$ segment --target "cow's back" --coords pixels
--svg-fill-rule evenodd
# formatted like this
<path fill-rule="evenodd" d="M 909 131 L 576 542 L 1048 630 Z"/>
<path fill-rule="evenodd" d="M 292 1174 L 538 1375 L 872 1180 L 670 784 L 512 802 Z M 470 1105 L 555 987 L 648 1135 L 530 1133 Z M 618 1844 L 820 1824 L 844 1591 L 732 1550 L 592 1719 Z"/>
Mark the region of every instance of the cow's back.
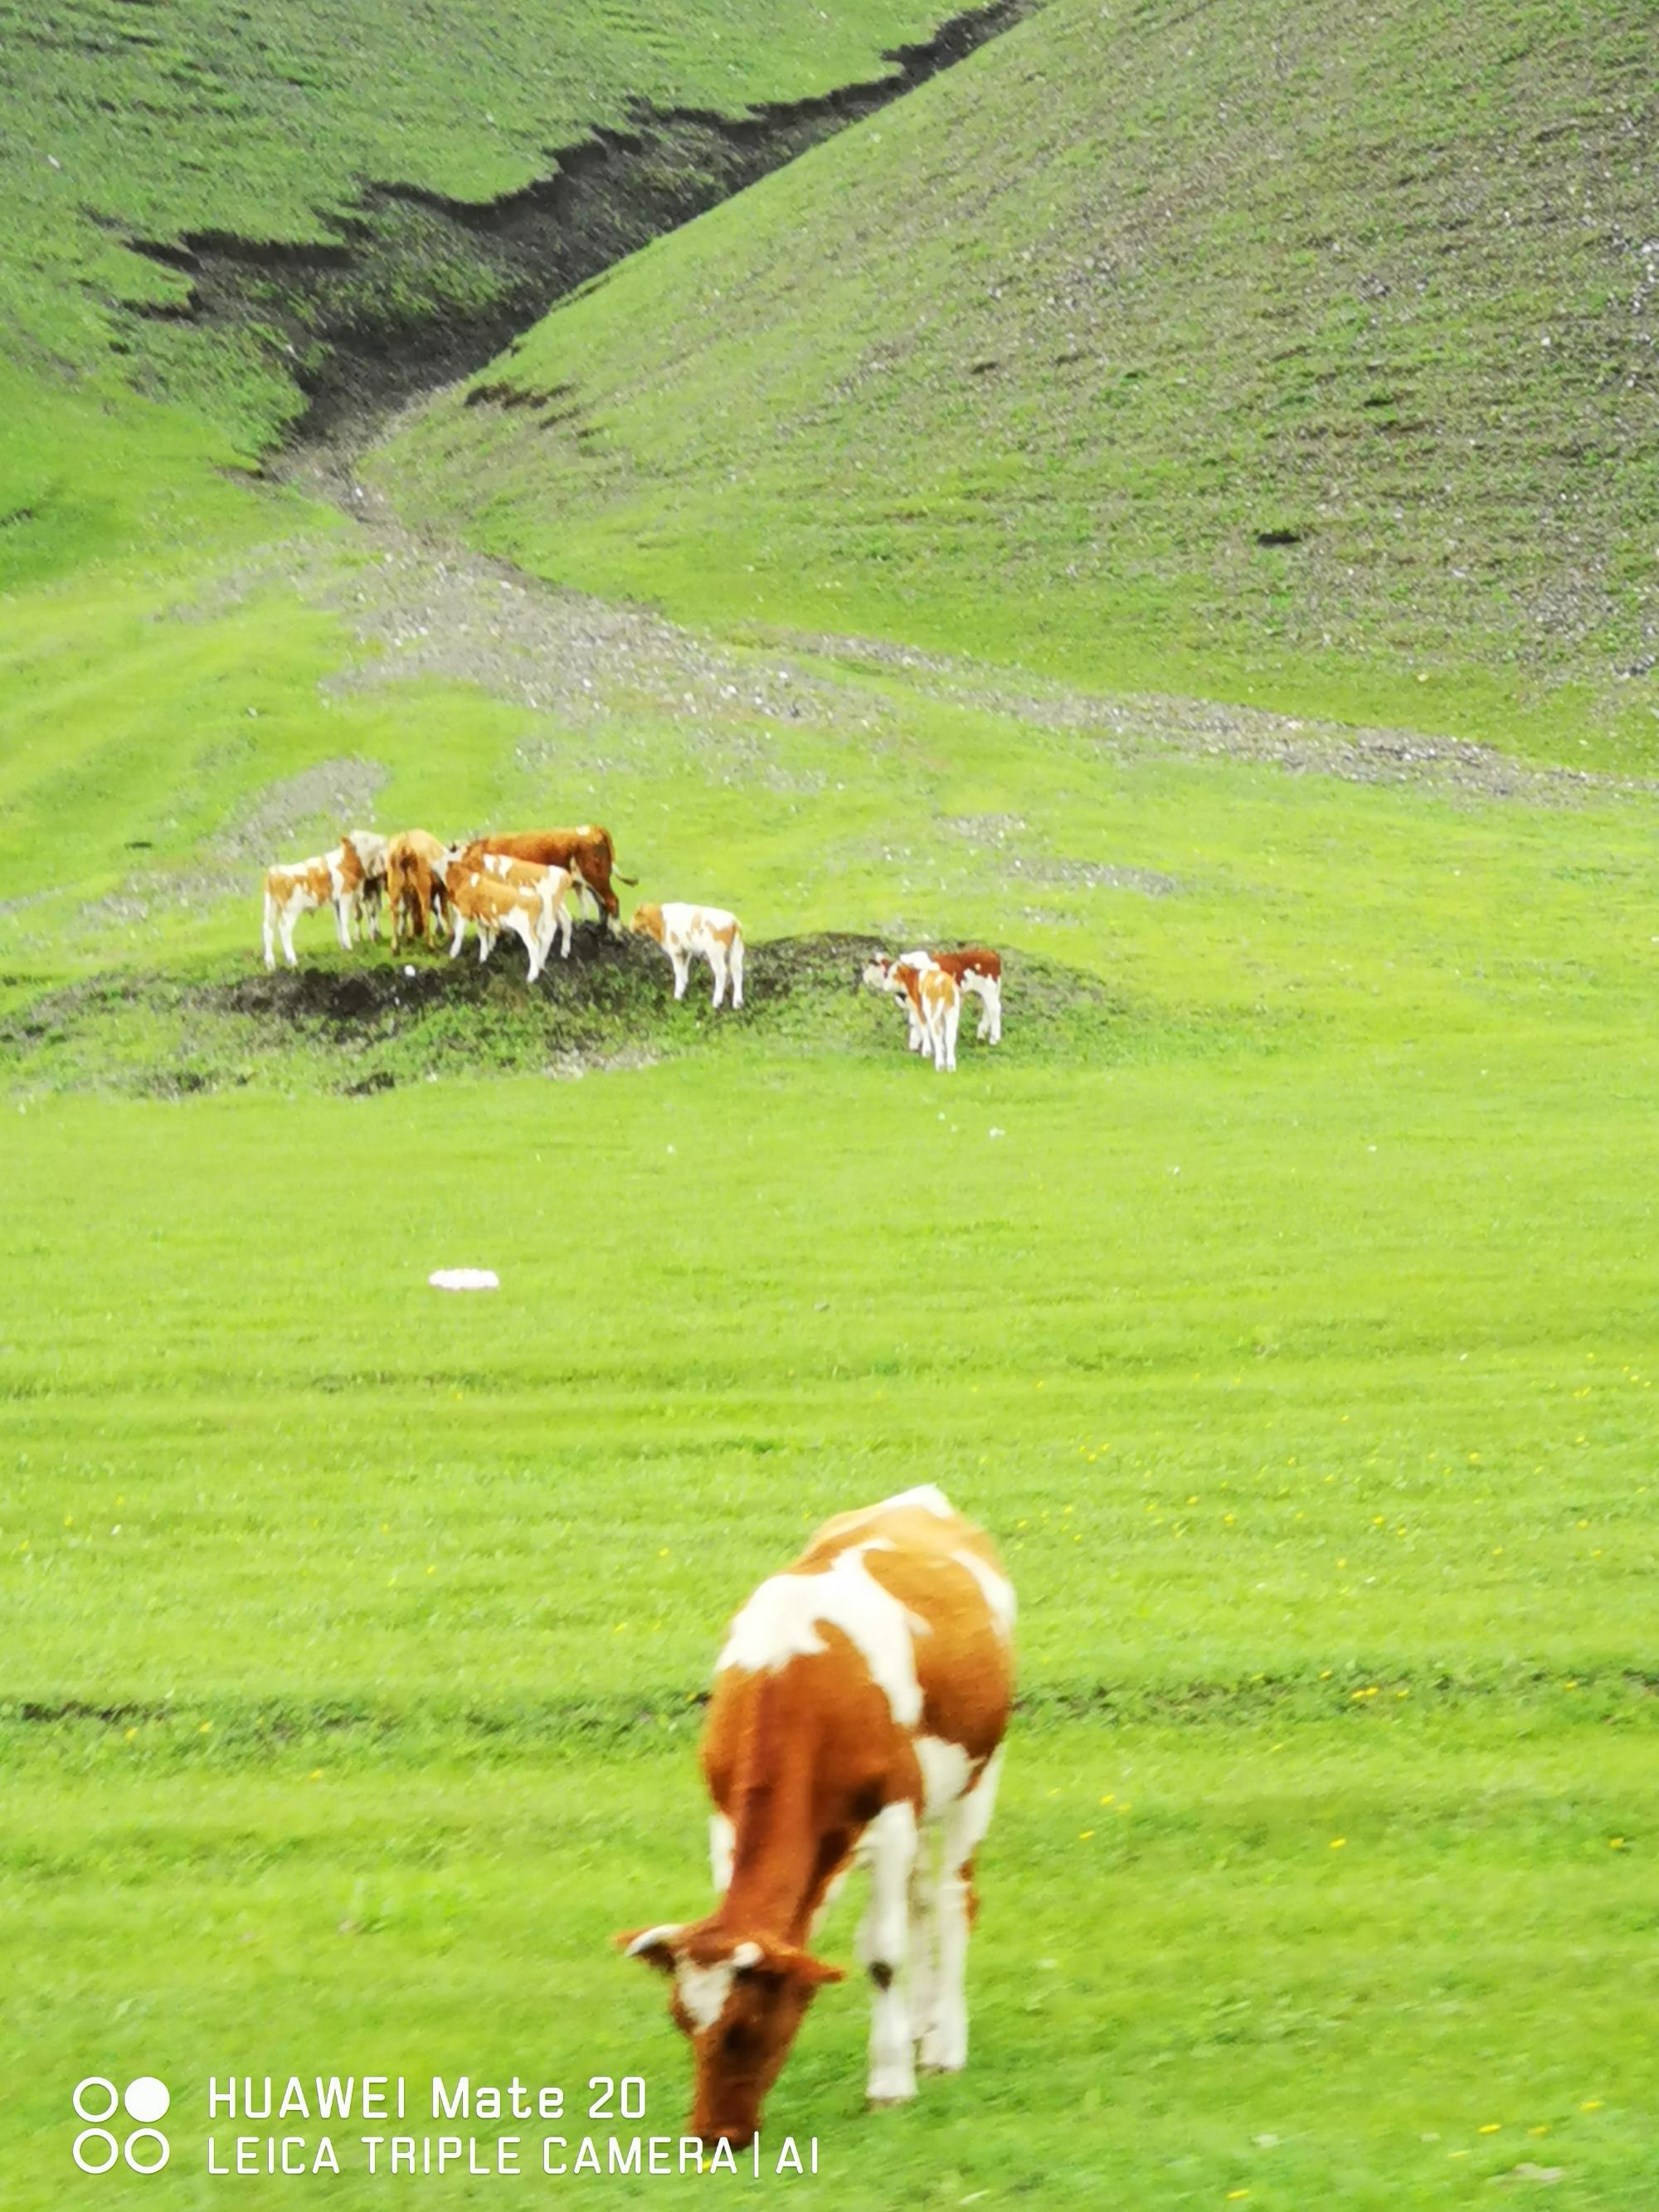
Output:
<path fill-rule="evenodd" d="M 931 1485 L 836 1519 L 823 1526 L 793 1565 L 763 1583 L 735 1618 L 717 1668 L 710 1735 L 728 1740 L 737 1729 L 737 1709 L 750 1702 L 744 1685 L 792 1671 L 800 1677 L 799 1691 L 815 1703 L 817 1680 L 853 1672 L 874 1684 L 901 1738 L 939 1737 L 962 1747 L 975 1767 L 989 1757 L 1004 1733 L 1012 1702 L 1014 1595 L 989 1537 L 957 1513 Z M 814 1663 L 821 1650 L 836 1655 L 830 1669 Z"/>

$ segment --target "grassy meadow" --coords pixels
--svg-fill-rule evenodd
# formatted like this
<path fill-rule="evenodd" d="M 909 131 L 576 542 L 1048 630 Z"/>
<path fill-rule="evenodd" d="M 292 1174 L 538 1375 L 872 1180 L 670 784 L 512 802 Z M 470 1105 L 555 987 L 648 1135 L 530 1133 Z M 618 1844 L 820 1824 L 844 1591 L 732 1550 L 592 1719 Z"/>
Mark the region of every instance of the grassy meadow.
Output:
<path fill-rule="evenodd" d="M 827 1514 L 931 1479 L 997 1534 L 1021 1597 L 1021 1696 L 970 1968 L 973 2058 L 902 2112 L 864 2115 L 859 1979 L 822 1995 L 769 2110 L 769 2136 L 820 2139 L 818 2177 L 770 2184 L 812 2204 L 1401 2212 L 1550 2191 L 1563 2212 L 1648 2212 L 1659 2187 L 1650 2045 L 1656 1987 L 1655 957 L 1652 637 L 1646 12 L 1549 5 L 1098 9 L 1053 0 L 968 61 L 631 259 L 539 322 L 475 382 L 300 460 L 272 453 L 320 360 L 284 351 L 306 270 L 331 269 L 382 337 L 498 309 L 485 264 L 456 260 L 411 210 L 510 196 L 639 100 L 727 116 L 866 77 L 938 18 L 896 0 L 782 18 L 745 0 L 422 13 L 354 5 L 349 39 L 307 0 L 261 12 L 82 0 L 61 19 L 3 21 L 12 228 L 0 260 L 0 2199 L 8 2207 L 291 2202 L 293 2181 L 203 2171 L 206 2075 L 398 2072 L 562 2084 L 576 2137 L 590 2075 L 643 2075 L 649 2132 L 678 2132 L 688 2083 L 657 1980 L 614 1954 L 611 1933 L 704 1906 L 698 1703 L 728 1613 Z M 258 962 L 259 872 L 363 824 L 447 830 L 602 820 L 641 896 L 732 904 L 752 944 L 743 1015 L 671 1004 L 666 963 L 581 931 L 568 970 L 339 949 L 312 917 L 294 978 Z M 863 945 L 974 938 L 1006 951 L 1006 1037 L 935 1079 L 855 977 Z M 174 2085 L 173 2165 L 83 2185 L 70 2161 L 73 2083 L 150 2072 Z M 190 271 L 130 249 L 206 234 L 289 250 L 280 315 L 189 313 Z M 558 2185 L 539 2175 L 419 2182 L 441 2203 L 527 2207 Z M 348 2212 L 386 2201 L 360 2163 L 299 2186 Z M 455 1264 L 497 1268 L 497 1295 L 444 1299 L 426 1277 Z M 852 1961 L 851 1899 L 818 1948 Z M 653 2181 L 675 2203 L 739 2182 Z M 641 2183 L 570 2183 L 606 2206 Z"/>
<path fill-rule="evenodd" d="M 27 1079 L 0 1124 L 9 1304 L 3 1373 L 15 1468 L 0 1534 L 7 1614 L 8 1910 L 19 2202 L 58 2191 L 64 2083 L 86 2070 L 446 2069 L 558 2081 L 642 2072 L 653 2127 L 678 2124 L 684 2065 L 654 1982 L 606 1950 L 611 1929 L 695 1909 L 705 1891 L 694 1707 L 726 1610 L 827 1511 L 929 1478 L 997 1529 L 1023 1596 L 1023 1698 L 1006 1802 L 986 1855 L 973 2069 L 901 2116 L 860 2116 L 862 1993 L 827 1992 L 775 2100 L 772 2126 L 822 2138 L 819 2203 L 1060 2202 L 1098 2191 L 1134 2205 L 1458 2205 L 1525 2164 L 1564 2172 L 1563 2203 L 1637 2207 L 1655 2180 L 1639 2024 L 1650 2008 L 1652 1728 L 1651 1027 L 1643 1018 L 1642 805 L 1497 805 L 1157 760 L 1115 779 L 1166 834 L 1140 854 L 1188 872 L 1180 895 L 1067 891 L 1047 927 L 1111 988 L 1063 1054 L 1011 996 L 1008 1041 L 943 1084 L 903 1058 L 888 1010 L 851 996 L 817 1021 L 655 1028 L 659 1064 L 577 1082 L 456 1077 L 343 1099 L 298 1051 L 237 1093 L 121 1099 L 121 1042 L 100 1079 Z M 497 1298 L 441 1300 L 424 1276 L 450 1263 L 496 1266 Z M 447 2200 L 529 2202 L 544 2183 L 449 2179 Z M 1227 880 L 1223 860 L 1254 841 L 1262 879 Z M 346 2174 L 331 2200 L 374 2202 L 379 2184 Z M 222 2186 L 179 2171 L 169 2203 Z M 848 1907 L 820 1948 L 850 1957 Z"/>

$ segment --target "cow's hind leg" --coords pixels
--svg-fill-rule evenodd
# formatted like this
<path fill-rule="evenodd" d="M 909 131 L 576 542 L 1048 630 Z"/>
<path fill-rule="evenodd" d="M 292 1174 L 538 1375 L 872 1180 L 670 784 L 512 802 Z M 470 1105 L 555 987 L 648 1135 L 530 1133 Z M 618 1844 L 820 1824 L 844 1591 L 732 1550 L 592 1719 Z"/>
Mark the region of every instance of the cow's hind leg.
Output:
<path fill-rule="evenodd" d="M 727 953 L 726 945 L 717 938 L 709 943 L 708 957 L 713 979 L 712 1007 L 717 1010 L 721 1006 L 725 994 L 727 979 Z"/>
<path fill-rule="evenodd" d="M 938 1954 L 939 1838 L 937 1830 L 930 1826 L 921 1830 L 909 1881 L 909 2003 L 912 2037 L 926 2048 L 929 2036 L 935 2031 L 938 2004 Z"/>
<path fill-rule="evenodd" d="M 744 959 L 744 945 L 742 935 L 740 933 L 734 934 L 729 951 L 729 968 L 732 982 L 732 1006 L 734 1010 L 740 1009 L 743 1004 L 743 986 Z"/>
<path fill-rule="evenodd" d="M 976 1785 L 947 1809 L 943 1819 L 943 1845 L 936 1895 L 937 1947 L 936 1984 L 933 2015 L 921 2038 L 921 2063 L 929 2071 L 958 2071 L 965 2065 L 968 2048 L 968 2019 L 965 1978 L 969 1936 L 974 1914 L 973 1863 L 994 1812 L 1001 1760 L 1000 1749 L 990 1759 Z"/>
<path fill-rule="evenodd" d="M 914 1807 L 906 1800 L 887 1805 L 865 1832 L 871 1878 L 869 1902 L 860 1929 L 859 1948 L 872 1985 L 867 2096 L 873 2106 L 906 2101 L 915 2094 L 915 2057 L 905 1969 L 908 1932 L 908 1885 L 917 1849 L 917 1825 Z"/>

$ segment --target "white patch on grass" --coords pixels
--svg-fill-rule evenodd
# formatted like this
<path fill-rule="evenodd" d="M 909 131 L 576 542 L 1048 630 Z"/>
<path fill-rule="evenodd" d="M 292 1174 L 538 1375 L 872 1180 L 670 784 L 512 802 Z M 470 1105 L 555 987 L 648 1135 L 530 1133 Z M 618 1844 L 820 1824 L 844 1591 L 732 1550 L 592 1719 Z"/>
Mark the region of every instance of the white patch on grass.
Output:
<path fill-rule="evenodd" d="M 499 1276 L 491 1269 L 464 1268 L 439 1269 L 428 1276 L 428 1285 L 447 1291 L 461 1291 L 494 1290 L 499 1288 Z"/>

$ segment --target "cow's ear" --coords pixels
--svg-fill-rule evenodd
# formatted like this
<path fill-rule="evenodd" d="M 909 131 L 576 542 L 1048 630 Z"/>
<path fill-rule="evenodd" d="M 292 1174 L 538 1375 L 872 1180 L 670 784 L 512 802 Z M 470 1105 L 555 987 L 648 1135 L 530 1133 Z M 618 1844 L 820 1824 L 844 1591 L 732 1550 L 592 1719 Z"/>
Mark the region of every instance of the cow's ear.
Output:
<path fill-rule="evenodd" d="M 672 1942 L 680 1932 L 682 1923 L 664 1923 L 641 1929 L 619 1932 L 611 1940 L 628 1957 L 637 1958 L 663 1972 L 672 1973 L 678 1963 Z"/>
<path fill-rule="evenodd" d="M 845 1978 L 845 1969 L 802 1953 L 793 1970 L 796 1978 L 812 1987 L 840 1982 Z"/>
<path fill-rule="evenodd" d="M 770 1940 L 763 1945 L 746 1943 L 738 1948 L 757 1955 L 740 1960 L 734 1952 L 732 1963 L 763 1974 L 770 1974 L 793 1980 L 811 1988 L 844 1979 L 845 1970 L 814 1958 L 799 1946 Z"/>

